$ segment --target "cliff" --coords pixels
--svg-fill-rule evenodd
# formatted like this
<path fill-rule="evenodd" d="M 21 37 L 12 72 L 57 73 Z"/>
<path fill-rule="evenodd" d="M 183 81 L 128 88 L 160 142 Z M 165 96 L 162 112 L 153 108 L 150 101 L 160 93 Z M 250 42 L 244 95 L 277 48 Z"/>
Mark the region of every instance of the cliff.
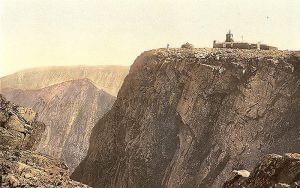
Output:
<path fill-rule="evenodd" d="M 1 90 L 5 88 L 10 88 L 21 89 L 26 90 L 39 89 L 60 83 L 67 81 L 74 80 L 89 78 L 99 89 L 103 89 L 107 92 L 114 96 L 116 96 L 122 84 L 125 77 L 128 73 L 128 67 L 122 66 L 58 66 L 56 67 L 46 67 L 34 68 L 21 71 L 17 72 L 17 73 L 0 78 L 0 82 Z"/>
<path fill-rule="evenodd" d="M 8 101 L 0 94 L 0 187 L 6 188 L 17 187 L 64 187 L 62 188 L 71 187 L 89 187 L 78 182 L 70 180 L 68 168 L 63 161 L 33 151 L 36 147 L 46 126 L 42 123 L 36 121 L 37 115 L 32 109 L 23 107 L 12 103 Z"/>
<path fill-rule="evenodd" d="M 39 114 L 38 120 L 44 122 L 47 126 L 46 130 L 40 143 L 36 151 L 59 158 L 62 158 L 66 163 L 72 172 L 77 167 L 81 160 L 86 156 L 91 130 L 96 123 L 112 106 L 115 100 L 115 97 L 95 87 L 91 81 L 87 79 L 80 80 L 68 81 L 41 89 L 35 90 L 3 89 L 3 95 L 10 100 L 21 105 L 30 107 Z"/>
<path fill-rule="evenodd" d="M 72 174 L 71 178 L 96 187 L 195 187 L 208 188 L 221 187 L 228 178 L 230 173 L 234 170 L 245 169 L 251 171 L 262 156 L 271 153 L 287 153 L 300 152 L 299 132 L 300 108 L 300 56 L 297 52 L 226 49 L 159 49 L 145 52 L 136 59 L 120 90 L 116 101 L 112 109 L 97 123 L 92 132 L 88 154 Z"/>

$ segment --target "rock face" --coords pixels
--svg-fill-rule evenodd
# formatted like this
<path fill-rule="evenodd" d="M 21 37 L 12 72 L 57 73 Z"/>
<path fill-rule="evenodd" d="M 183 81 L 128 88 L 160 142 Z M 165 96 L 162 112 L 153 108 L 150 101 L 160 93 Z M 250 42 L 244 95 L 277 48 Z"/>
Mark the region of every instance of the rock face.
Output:
<path fill-rule="evenodd" d="M 16 105 L 8 101 L 0 94 L 0 188 L 13 187 L 60 187 L 64 188 L 69 187 L 87 187 L 86 185 L 70 180 L 67 166 L 61 161 L 49 156 L 42 155 L 33 151 L 36 147 L 40 139 L 45 128 L 44 124 L 36 121 L 37 117 L 36 113 L 30 109 Z"/>
<path fill-rule="evenodd" d="M 4 96 L 10 100 L 22 105 L 31 107 L 40 114 L 38 120 L 44 122 L 47 126 L 45 133 L 37 149 L 39 152 L 53 156 L 57 158 L 62 158 L 67 164 L 71 171 L 75 169 L 83 158 L 85 157 L 88 149 L 89 140 L 92 128 L 96 123 L 112 106 L 115 100 L 115 97 L 97 88 L 88 79 L 69 81 L 37 90 L 4 89 L 3 92 Z"/>
<path fill-rule="evenodd" d="M 36 121 L 37 115 L 32 109 L 23 107 L 12 103 L 8 101 L 0 94 L 0 145 L 6 145 L 12 148 L 25 149 L 35 149 L 36 145 L 40 140 L 46 126 L 43 123 Z"/>
<path fill-rule="evenodd" d="M 159 49 L 146 52 L 137 58 L 123 84 L 113 107 L 97 124 L 92 131 L 88 153 L 85 158 L 70 177 L 95 187 L 166 187 L 170 188 L 179 187 L 186 187 L 217 188 L 222 186 L 233 170 L 246 169 L 251 171 L 262 156 L 271 153 L 299 153 L 300 147 L 299 137 L 300 107 L 300 55 L 295 52 L 250 50 L 227 49 Z"/>
<path fill-rule="evenodd" d="M 1 90 L 5 88 L 11 88 L 27 90 L 35 89 L 39 89 L 67 81 L 89 78 L 99 89 L 103 89 L 112 95 L 116 96 L 122 84 L 125 77 L 128 73 L 128 67 L 120 66 L 62 66 L 60 67 L 45 67 L 35 68 L 24 70 L 8 76 L 1 78 L 0 81 Z"/>
<path fill-rule="evenodd" d="M 286 154 L 282 156 L 274 154 L 271 154 L 264 157 L 261 162 L 257 165 L 251 174 L 251 176 L 247 178 L 240 176 L 239 175 L 235 176 L 224 184 L 223 188 L 251 188 L 255 187 L 264 188 L 296 188 L 300 187 L 300 154 Z"/>

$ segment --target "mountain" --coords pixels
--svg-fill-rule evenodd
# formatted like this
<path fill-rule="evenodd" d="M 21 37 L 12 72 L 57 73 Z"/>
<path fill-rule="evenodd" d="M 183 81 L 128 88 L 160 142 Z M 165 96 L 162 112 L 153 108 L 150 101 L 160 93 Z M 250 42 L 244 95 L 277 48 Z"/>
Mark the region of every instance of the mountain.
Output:
<path fill-rule="evenodd" d="M 116 96 L 122 84 L 125 77 L 128 73 L 128 67 L 124 66 L 58 66 L 56 67 L 42 67 L 29 69 L 17 72 L 17 73 L 6 76 L 0 79 L 1 86 L 1 90 L 4 88 L 10 88 L 21 89 L 25 90 L 40 89 L 52 85 L 67 81 L 87 78 L 91 80 L 99 89 L 103 89 L 112 95 Z"/>
<path fill-rule="evenodd" d="M 112 106 L 115 100 L 115 97 L 102 90 L 101 90 L 94 86 L 89 79 L 77 80 L 69 81 L 47 87 L 42 89 L 32 90 L 24 90 L 7 88 L 2 90 L 3 95 L 10 100 L 21 105 L 30 107 L 39 114 L 38 120 L 44 122 L 47 126 L 45 133 L 37 149 L 37 151 L 53 156 L 57 158 L 62 158 L 73 172 L 74 169 L 85 156 L 87 152 L 91 130 L 96 123 Z"/>
<path fill-rule="evenodd" d="M 135 61 L 119 92 L 118 97 L 112 109 L 102 117 L 92 130 L 89 148 L 87 155 L 73 173 L 71 178 L 94 187 L 121 187 L 125 188 L 144 187 L 163 187 L 168 188 L 185 187 L 218 188 L 222 186 L 233 170 L 245 170 L 252 171 L 258 161 L 266 154 L 275 153 L 300 153 L 299 131 L 300 125 L 300 53 L 288 51 L 276 51 L 225 49 L 158 49 L 146 52 L 139 56 Z"/>
<path fill-rule="evenodd" d="M 0 187 L 59 187 L 63 188 L 68 187 L 89 187 L 80 183 L 70 180 L 68 168 L 66 166 L 63 161 L 54 158 L 49 156 L 43 155 L 34 151 L 38 144 L 45 129 L 45 124 L 37 121 L 37 114 L 31 109 L 14 104 L 7 100 L 0 94 Z"/>

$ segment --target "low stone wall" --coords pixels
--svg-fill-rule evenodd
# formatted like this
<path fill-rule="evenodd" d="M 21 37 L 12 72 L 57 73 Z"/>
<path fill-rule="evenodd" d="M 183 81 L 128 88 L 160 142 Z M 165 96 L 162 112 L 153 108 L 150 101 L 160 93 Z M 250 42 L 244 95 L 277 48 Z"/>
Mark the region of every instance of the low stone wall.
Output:
<path fill-rule="evenodd" d="M 214 42 L 213 44 L 213 48 L 225 48 L 242 49 L 254 49 L 271 50 L 278 50 L 278 48 L 276 47 L 270 46 L 263 44 L 258 44 L 242 42 L 224 42 L 218 43 Z"/>
<path fill-rule="evenodd" d="M 260 49 L 265 50 L 278 50 L 278 48 L 276 47 L 271 46 L 263 44 L 261 44 L 260 47 Z"/>
<path fill-rule="evenodd" d="M 250 45 L 252 44 L 246 43 L 233 43 L 233 48 L 238 49 L 250 49 Z"/>

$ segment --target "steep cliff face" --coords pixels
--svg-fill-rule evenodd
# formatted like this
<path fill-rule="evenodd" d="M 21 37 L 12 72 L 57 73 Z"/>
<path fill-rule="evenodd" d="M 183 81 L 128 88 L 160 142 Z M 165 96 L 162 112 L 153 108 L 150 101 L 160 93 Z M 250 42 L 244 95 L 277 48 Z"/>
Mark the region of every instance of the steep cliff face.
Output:
<path fill-rule="evenodd" d="M 43 155 L 33 151 L 36 147 L 46 126 L 42 123 L 36 121 L 37 117 L 36 113 L 30 109 L 14 104 L 7 100 L 0 94 L 0 188 L 26 187 L 89 187 L 78 182 L 70 180 L 68 168 L 62 161 L 49 156 Z"/>
<path fill-rule="evenodd" d="M 88 153 L 85 158 L 72 174 L 72 178 L 96 187 L 202 187 L 221 187 L 233 170 L 246 169 L 251 171 L 259 159 L 265 154 L 276 153 L 300 152 L 299 132 L 300 108 L 300 55 L 293 52 L 248 50 L 216 49 L 159 49 L 146 52 L 137 58 L 124 82 L 113 107 L 97 124 L 92 131 Z"/>
<path fill-rule="evenodd" d="M 37 90 L 29 90 L 7 89 L 3 89 L 3 95 L 10 100 L 22 105 L 31 107 L 40 114 L 38 120 L 44 122 L 47 126 L 45 133 L 37 149 L 37 151 L 59 158 L 62 158 L 67 164 L 72 172 L 75 168 L 85 156 L 87 152 L 91 130 L 96 123 L 112 106 L 115 100 L 115 97 L 97 88 L 87 79 L 70 81 L 69 81 Z"/>
<path fill-rule="evenodd" d="M 35 89 L 39 89 L 66 81 L 73 80 L 89 78 L 99 89 L 103 89 L 112 95 L 116 96 L 122 84 L 125 77 L 128 73 L 128 67 L 122 66 L 63 66 L 59 67 L 45 67 L 35 68 L 24 70 L 8 76 L 1 78 L 0 81 L 1 90 L 5 88 L 13 88 L 26 90 Z"/>

